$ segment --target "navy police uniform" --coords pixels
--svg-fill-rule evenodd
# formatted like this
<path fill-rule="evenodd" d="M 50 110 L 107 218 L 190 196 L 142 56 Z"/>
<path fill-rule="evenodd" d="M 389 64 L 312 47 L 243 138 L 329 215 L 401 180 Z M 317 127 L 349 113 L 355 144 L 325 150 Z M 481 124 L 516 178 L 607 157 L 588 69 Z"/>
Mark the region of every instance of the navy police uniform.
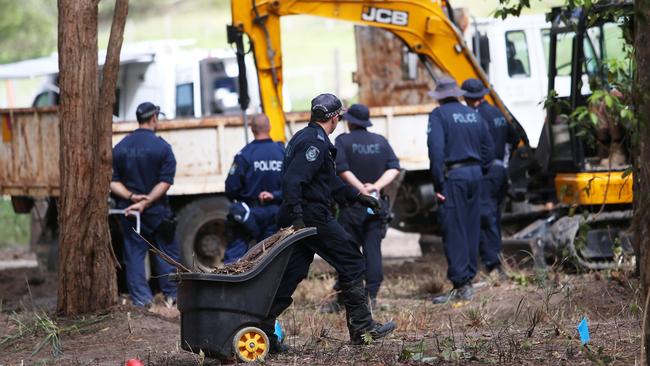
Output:
<path fill-rule="evenodd" d="M 487 121 L 490 133 L 494 142 L 494 158 L 484 179 L 481 201 L 481 217 L 480 256 L 488 272 L 500 265 L 501 241 L 501 205 L 506 196 L 508 180 L 505 158 L 507 145 L 516 146 L 518 139 L 516 131 L 507 121 L 500 110 L 491 105 L 487 101 L 483 101 L 476 110 Z"/>
<path fill-rule="evenodd" d="M 389 333 L 395 327 L 381 328 L 372 318 L 363 289 L 364 259 L 359 249 L 349 235 L 334 218 L 331 210 L 334 202 L 345 205 L 368 198 L 362 195 L 354 188 L 345 184 L 336 174 L 335 163 L 337 150 L 329 139 L 326 131 L 316 121 L 327 121 L 334 118 L 341 111 L 342 105 L 338 98 L 330 94 L 321 94 L 312 100 L 312 121 L 303 129 L 297 132 L 288 143 L 282 168 L 284 197 L 279 214 L 279 223 L 281 227 L 293 226 L 298 228 L 306 226 L 316 227 L 318 234 L 295 246 L 273 302 L 268 317 L 262 324 L 265 331 L 270 335 L 272 344 L 278 342 L 273 333 L 275 319 L 293 302 L 291 297 L 299 283 L 307 276 L 310 265 L 316 253 L 337 270 L 347 313 L 348 327 L 352 341 L 358 344 L 362 343 L 362 335 L 366 332 L 375 332 L 377 338 Z M 379 205 L 373 200 L 376 209 Z"/>
<path fill-rule="evenodd" d="M 428 133 L 428 149 L 435 190 L 446 197 L 440 208 L 439 215 L 443 230 L 443 240 L 448 266 L 447 276 L 456 289 L 469 284 L 477 272 L 477 264 L 480 223 L 480 199 L 483 171 L 492 159 L 493 146 L 486 123 L 478 113 L 460 103 L 456 98 L 463 94 L 452 79 L 439 81 L 434 96 L 441 101 L 441 105 L 433 110 L 429 116 Z"/>
<path fill-rule="evenodd" d="M 244 147 L 235 157 L 225 184 L 226 195 L 233 202 L 228 217 L 228 245 L 224 257 L 224 263 L 230 263 L 235 261 L 246 253 L 251 240 L 258 242 L 277 232 L 276 218 L 282 198 L 281 175 L 284 156 L 284 146 L 269 139 L 261 139 L 253 141 Z M 270 192 L 273 196 L 273 201 L 260 203 L 257 196 L 263 191 Z"/>
<path fill-rule="evenodd" d="M 176 167 L 176 161 L 171 146 L 163 139 L 155 135 L 154 131 L 147 129 L 137 129 L 120 141 L 113 149 L 113 170 L 112 181 L 122 182 L 131 192 L 138 194 L 148 194 L 160 182 L 173 184 Z M 120 217 L 124 238 L 124 258 L 128 289 L 133 302 L 137 306 L 145 306 L 152 302 L 152 293 L 145 275 L 144 262 L 150 246 L 134 232 L 135 220 L 131 217 Z M 141 216 L 141 235 L 163 252 L 175 260 L 180 262 L 179 245 L 173 235 L 167 234 L 160 229 L 164 220 L 173 217 L 165 195 L 144 210 Z M 176 298 L 177 286 L 175 282 L 170 281 L 166 275 L 175 272 L 174 267 L 155 255 L 153 259 L 161 290 L 166 297 Z M 117 198 L 117 207 L 123 209 L 131 205 L 129 200 Z"/>
<path fill-rule="evenodd" d="M 399 162 L 392 148 L 383 136 L 369 132 L 365 128 L 372 125 L 369 119 L 368 108 L 362 105 L 355 104 L 346 112 L 345 117 L 348 122 L 360 126 L 349 133 L 338 136 L 334 142 L 337 149 L 336 168 L 338 175 L 349 170 L 363 183 L 374 183 L 383 175 L 386 170 L 400 168 Z M 376 298 L 383 278 L 381 247 L 381 240 L 385 235 L 388 216 L 386 201 L 382 205 L 383 210 L 377 215 L 368 212 L 367 208 L 359 204 L 341 208 L 339 215 L 339 222 L 355 241 L 362 248 L 366 266 L 366 292 L 371 299 Z"/>
<path fill-rule="evenodd" d="M 501 211 L 500 206 L 505 198 L 508 182 L 507 170 L 508 146 L 515 147 L 519 139 L 518 134 L 499 109 L 482 100 L 476 109 L 488 124 L 488 129 L 494 142 L 493 159 L 484 178 L 483 183 L 481 201 L 481 227 L 479 251 L 482 261 L 488 272 L 500 265 L 501 241 Z M 471 78 L 463 82 L 462 87 L 465 92 L 465 98 L 482 99 L 489 91 L 480 80 Z"/>

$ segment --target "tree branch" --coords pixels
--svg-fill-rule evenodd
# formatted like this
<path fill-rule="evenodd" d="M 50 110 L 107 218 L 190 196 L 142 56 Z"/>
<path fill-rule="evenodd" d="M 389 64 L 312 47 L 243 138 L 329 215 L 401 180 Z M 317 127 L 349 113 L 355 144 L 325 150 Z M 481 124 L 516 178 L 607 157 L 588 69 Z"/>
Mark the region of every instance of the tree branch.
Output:
<path fill-rule="evenodd" d="M 120 53 L 123 40 L 123 36 L 126 20 L 128 13 L 128 0 L 116 0 L 113 19 L 104 66 L 99 98 L 99 104 L 98 117 L 101 125 L 111 125 L 106 120 L 112 120 L 112 108 L 115 101 L 115 88 L 119 69 Z"/>

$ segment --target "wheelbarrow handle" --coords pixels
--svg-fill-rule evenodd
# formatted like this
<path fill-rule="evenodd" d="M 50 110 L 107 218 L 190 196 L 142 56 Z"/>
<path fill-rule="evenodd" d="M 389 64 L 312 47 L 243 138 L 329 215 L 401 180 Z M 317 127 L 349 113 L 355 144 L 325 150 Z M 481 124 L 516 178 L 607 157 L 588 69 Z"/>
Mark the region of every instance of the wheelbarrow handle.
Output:
<path fill-rule="evenodd" d="M 135 229 L 138 234 L 140 234 L 141 224 L 141 216 L 140 212 L 135 211 L 128 214 L 136 217 L 136 227 Z M 118 214 L 127 216 L 126 211 L 125 209 L 109 209 L 109 215 Z"/>

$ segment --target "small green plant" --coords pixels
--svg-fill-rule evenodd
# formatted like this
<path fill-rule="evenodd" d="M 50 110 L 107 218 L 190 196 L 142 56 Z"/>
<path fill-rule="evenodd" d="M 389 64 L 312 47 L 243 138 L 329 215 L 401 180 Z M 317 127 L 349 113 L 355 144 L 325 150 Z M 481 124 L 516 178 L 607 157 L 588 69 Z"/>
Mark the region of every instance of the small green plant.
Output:
<path fill-rule="evenodd" d="M 365 332 L 362 336 L 362 341 L 367 345 L 371 344 L 373 341 L 373 337 L 371 333 L 369 332 Z"/>
<path fill-rule="evenodd" d="M 425 356 L 424 338 L 418 343 L 411 347 L 403 346 L 398 357 L 398 362 L 406 362 L 413 361 L 428 362 L 435 361 L 436 358 L 434 357 Z"/>
<path fill-rule="evenodd" d="M 628 310 L 632 316 L 637 317 L 641 314 L 640 308 L 636 301 L 634 301 L 628 304 Z"/>
<path fill-rule="evenodd" d="M 43 313 L 41 314 L 35 313 L 36 325 L 36 332 L 43 332 L 45 335 L 44 339 L 38 344 L 32 355 L 36 355 L 45 345 L 49 344 L 52 349 L 52 355 L 56 357 L 62 354 L 60 339 L 60 328 L 47 314 Z"/>
<path fill-rule="evenodd" d="M 479 328 L 486 324 L 488 316 L 487 317 L 486 311 L 487 299 L 482 297 L 479 306 L 473 306 L 466 309 L 462 314 L 464 318 L 468 321 L 468 326 L 476 328 Z"/>
<path fill-rule="evenodd" d="M 528 286 L 530 282 L 528 277 L 524 272 L 520 272 L 516 271 L 518 272 L 512 272 L 511 277 L 514 283 L 520 286 Z"/>
<path fill-rule="evenodd" d="M 482 326 L 484 322 L 484 317 L 480 308 L 481 307 L 470 307 L 462 313 L 463 315 L 468 322 L 468 326 L 478 328 Z"/>

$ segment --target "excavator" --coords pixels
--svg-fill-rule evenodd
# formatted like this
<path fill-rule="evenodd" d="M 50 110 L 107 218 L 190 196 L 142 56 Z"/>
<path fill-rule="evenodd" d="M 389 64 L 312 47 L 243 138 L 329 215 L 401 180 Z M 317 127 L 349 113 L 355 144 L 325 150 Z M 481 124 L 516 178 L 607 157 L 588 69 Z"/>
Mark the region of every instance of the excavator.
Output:
<path fill-rule="evenodd" d="M 243 35 L 246 34 L 250 40 L 256 65 L 263 109 L 270 119 L 272 124 L 271 135 L 276 140 L 285 141 L 284 126 L 286 122 L 282 108 L 282 61 L 280 20 L 282 16 L 297 15 L 310 15 L 334 19 L 384 29 L 399 37 L 413 52 L 417 53 L 434 80 L 445 73 L 461 81 L 471 77 L 480 79 L 489 87 L 487 77 L 465 43 L 457 28 L 446 14 L 446 9 L 451 10 L 447 3 L 423 0 L 378 0 L 372 1 L 344 0 L 233 0 L 231 4 L 232 14 L 232 24 L 228 26 L 228 41 L 235 44 L 241 59 L 238 65 L 245 67 L 243 60 L 244 48 Z M 503 111 L 506 116 L 510 116 L 497 93 L 491 90 L 489 99 Z M 242 106 L 247 106 L 248 97 L 243 92 L 240 98 Z M 240 75 L 245 78 L 245 73 L 240 69 Z"/>
<path fill-rule="evenodd" d="M 579 265 L 588 268 L 610 268 L 617 257 L 615 248 L 622 247 L 625 252 L 631 252 L 630 242 L 625 233 L 631 214 L 632 192 L 632 176 L 620 170 L 592 169 L 585 156 L 585 142 L 568 122 L 557 115 L 548 115 L 543 132 L 544 144 L 533 151 L 522 127 L 509 111 L 489 82 L 479 63 L 465 43 L 453 18 L 454 13 L 448 1 L 439 0 L 231 0 L 232 22 L 227 28 L 228 42 L 234 44 L 238 56 L 240 90 L 239 101 L 243 111 L 249 105 L 244 57 L 247 52 L 244 41 L 246 34 L 256 64 L 262 108 L 271 120 L 271 137 L 278 141 L 286 141 L 282 94 L 283 73 L 280 18 L 291 15 L 308 15 L 328 18 L 386 30 L 399 38 L 410 52 L 417 54 L 419 60 L 434 81 L 443 75 L 448 75 L 460 82 L 468 78 L 478 78 L 489 90 L 488 101 L 497 106 L 520 134 L 521 142 L 510 159 L 509 170 L 512 182 L 510 195 L 512 200 L 545 204 L 541 210 L 524 209 L 503 215 L 519 225 L 519 230 L 503 242 L 530 243 L 536 258 L 545 263 L 550 253 L 569 252 Z M 570 94 L 565 98 L 573 109 L 586 102 L 586 96 L 580 94 L 584 83 L 584 72 L 592 65 L 600 65 L 598 58 L 605 54 L 592 48 L 589 54 L 584 45 L 595 46 L 591 38 L 594 25 L 586 23 L 587 13 L 569 14 L 569 20 L 558 10 L 554 10 L 556 18 L 550 31 L 549 91 L 554 88 L 559 70 L 565 71 L 567 65 L 558 65 L 559 55 L 567 49 L 559 50 L 560 40 L 567 31 L 573 34 L 569 64 Z M 417 190 L 428 193 L 419 197 L 432 203 L 422 209 L 429 219 L 435 218 L 432 190 L 426 173 L 410 175 L 421 179 L 412 182 L 404 181 L 403 185 L 418 185 Z M 418 230 L 424 233 L 432 227 L 430 220 Z M 602 48 L 603 44 L 602 40 L 594 43 Z"/>

